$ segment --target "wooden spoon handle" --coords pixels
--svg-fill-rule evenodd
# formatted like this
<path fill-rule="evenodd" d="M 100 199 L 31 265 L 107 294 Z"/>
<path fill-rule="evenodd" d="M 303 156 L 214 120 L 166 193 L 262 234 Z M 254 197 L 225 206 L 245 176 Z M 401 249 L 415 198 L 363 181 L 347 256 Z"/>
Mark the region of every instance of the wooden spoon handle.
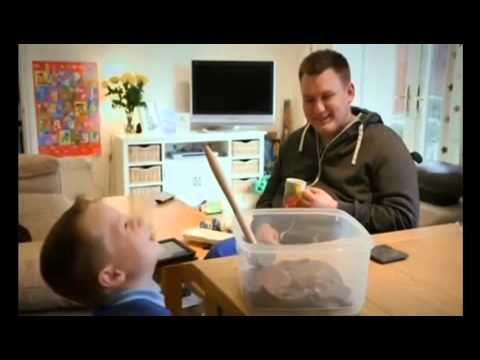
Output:
<path fill-rule="evenodd" d="M 230 204 L 234 212 L 234 214 L 248 242 L 255 244 L 256 243 L 255 238 L 249 227 L 247 226 L 243 217 L 238 207 L 222 171 L 219 163 L 212 151 L 208 145 L 204 145 L 204 149 L 210 166 L 215 176 L 217 181 L 222 189 Z"/>

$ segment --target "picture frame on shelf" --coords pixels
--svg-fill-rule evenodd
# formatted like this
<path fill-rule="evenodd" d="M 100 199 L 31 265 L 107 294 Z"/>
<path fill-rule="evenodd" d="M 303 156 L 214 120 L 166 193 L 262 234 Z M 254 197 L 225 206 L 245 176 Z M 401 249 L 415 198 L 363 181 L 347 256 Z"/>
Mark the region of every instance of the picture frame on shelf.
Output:
<path fill-rule="evenodd" d="M 144 135 L 162 135 L 162 126 L 156 103 L 154 102 L 147 102 L 147 107 L 143 108 L 143 107 L 138 108 L 140 119 L 142 126 Z"/>
<path fill-rule="evenodd" d="M 182 132 L 188 132 L 185 127 L 189 127 L 189 114 L 175 112 L 174 109 L 160 107 L 157 102 L 155 101 L 147 103 L 147 108 L 140 108 L 139 113 L 144 135 L 159 136 L 167 136 L 175 135 L 177 131 Z"/>
<path fill-rule="evenodd" d="M 176 113 L 177 121 L 177 132 L 180 133 L 189 133 L 191 128 L 191 114 L 186 112 L 178 112 Z"/>
<path fill-rule="evenodd" d="M 177 130 L 177 113 L 171 108 L 161 108 L 157 107 L 157 113 L 161 123 L 161 130 L 164 135 L 169 136 L 175 135 Z"/>

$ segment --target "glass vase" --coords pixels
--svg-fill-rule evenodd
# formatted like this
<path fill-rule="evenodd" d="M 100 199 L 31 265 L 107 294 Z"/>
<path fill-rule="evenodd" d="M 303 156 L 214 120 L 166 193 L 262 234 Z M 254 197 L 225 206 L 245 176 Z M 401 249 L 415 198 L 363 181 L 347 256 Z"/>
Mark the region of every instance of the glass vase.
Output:
<path fill-rule="evenodd" d="M 128 115 L 127 116 L 127 124 L 125 128 L 125 132 L 128 134 L 132 134 L 135 133 L 135 128 L 134 130 L 132 115 L 130 114 Z"/>

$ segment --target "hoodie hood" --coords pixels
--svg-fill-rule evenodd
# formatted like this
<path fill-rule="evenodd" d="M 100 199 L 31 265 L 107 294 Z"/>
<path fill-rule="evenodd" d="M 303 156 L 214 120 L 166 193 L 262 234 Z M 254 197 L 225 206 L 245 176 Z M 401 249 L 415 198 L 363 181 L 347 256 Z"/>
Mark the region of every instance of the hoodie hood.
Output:
<path fill-rule="evenodd" d="M 356 119 L 347 125 L 330 143 L 339 137 L 356 123 L 361 123 L 358 127 L 358 132 L 356 144 L 351 164 L 352 166 L 356 164 L 357 157 L 362 143 L 363 137 L 363 132 L 366 127 L 372 124 L 383 124 L 383 121 L 381 117 L 378 113 L 368 111 L 368 110 L 357 107 L 352 106 L 351 110 Z M 317 155 L 320 161 L 320 156 L 318 146 L 318 135 L 310 124 L 311 123 L 307 123 L 302 131 L 299 144 L 298 151 L 303 153 L 303 148 L 304 140 L 309 129 L 311 128 L 314 133 L 316 138 L 317 148 Z M 329 144 L 325 145 L 328 147 Z"/>

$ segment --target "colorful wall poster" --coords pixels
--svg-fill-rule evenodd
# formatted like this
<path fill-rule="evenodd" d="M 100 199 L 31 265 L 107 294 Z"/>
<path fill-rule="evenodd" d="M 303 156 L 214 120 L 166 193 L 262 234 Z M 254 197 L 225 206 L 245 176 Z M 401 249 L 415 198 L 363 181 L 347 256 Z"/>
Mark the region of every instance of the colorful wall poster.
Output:
<path fill-rule="evenodd" d="M 60 157 L 67 156 L 97 156 L 101 154 L 98 75 L 96 63 L 86 62 L 67 62 L 33 61 L 33 71 L 35 107 L 37 126 L 39 153 Z"/>

